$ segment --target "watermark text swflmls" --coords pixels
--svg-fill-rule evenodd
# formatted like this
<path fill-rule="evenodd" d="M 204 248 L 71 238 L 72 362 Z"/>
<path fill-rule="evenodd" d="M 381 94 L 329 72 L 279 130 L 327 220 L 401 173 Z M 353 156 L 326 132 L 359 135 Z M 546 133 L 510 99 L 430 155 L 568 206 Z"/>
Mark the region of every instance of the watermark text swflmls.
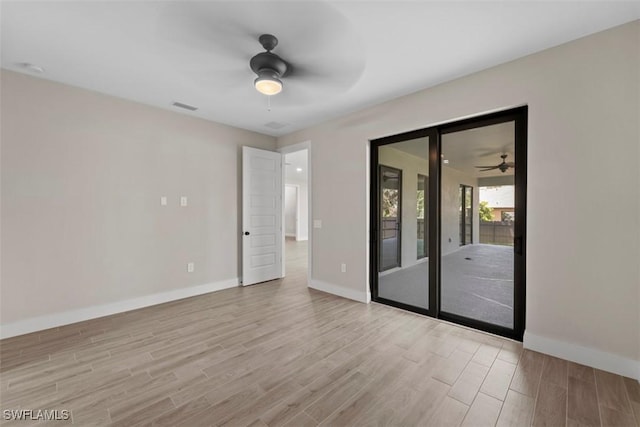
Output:
<path fill-rule="evenodd" d="M 52 410 L 44 409 L 18 409 L 14 410 L 10 409 L 5 409 L 3 412 L 3 420 L 19 420 L 42 421 L 59 421 L 70 420 L 71 415 L 69 410 L 60 410 L 56 409 Z"/>

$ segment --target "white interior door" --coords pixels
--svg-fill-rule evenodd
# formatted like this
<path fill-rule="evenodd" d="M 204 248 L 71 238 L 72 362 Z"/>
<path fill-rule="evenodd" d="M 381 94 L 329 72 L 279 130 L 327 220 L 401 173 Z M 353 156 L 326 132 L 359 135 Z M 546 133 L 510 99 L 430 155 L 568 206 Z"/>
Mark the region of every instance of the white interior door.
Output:
<path fill-rule="evenodd" d="M 282 180 L 282 154 L 248 147 L 243 147 L 243 235 L 242 239 L 243 263 L 242 283 L 244 286 L 275 279 L 282 277 L 282 212 L 283 206 L 282 193 L 283 189 Z"/>

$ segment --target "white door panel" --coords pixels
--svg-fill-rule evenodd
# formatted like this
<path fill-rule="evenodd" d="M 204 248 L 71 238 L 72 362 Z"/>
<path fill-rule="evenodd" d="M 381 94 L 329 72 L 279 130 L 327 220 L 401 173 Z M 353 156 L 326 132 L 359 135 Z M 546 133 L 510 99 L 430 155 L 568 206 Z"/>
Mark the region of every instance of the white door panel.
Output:
<path fill-rule="evenodd" d="M 282 157 L 279 153 L 247 147 L 243 147 L 243 277 L 243 285 L 249 285 L 282 277 L 282 264 L 281 260 L 282 248 Z"/>

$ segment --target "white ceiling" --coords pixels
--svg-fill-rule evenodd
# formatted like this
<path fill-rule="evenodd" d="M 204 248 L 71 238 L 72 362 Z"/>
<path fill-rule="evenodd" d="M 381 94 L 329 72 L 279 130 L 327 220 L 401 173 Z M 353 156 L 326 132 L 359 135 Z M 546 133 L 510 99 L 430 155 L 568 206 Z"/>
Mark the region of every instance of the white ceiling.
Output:
<path fill-rule="evenodd" d="M 504 173 L 499 170 L 486 171 L 482 172 L 475 166 L 496 166 L 502 162 L 500 155 L 507 154 L 506 162 L 513 162 L 515 158 L 515 127 L 513 121 L 499 124 L 466 130 L 443 135 L 441 139 L 441 151 L 444 159 L 449 161 L 447 166 L 474 177 L 508 176 L 514 174 L 514 170 L 510 168 Z"/>
<path fill-rule="evenodd" d="M 386 146 L 388 147 L 396 149 L 428 161 L 429 155 L 428 156 L 429 146 L 429 137 L 423 137 L 410 140 L 394 143 Z"/>
<path fill-rule="evenodd" d="M 593 1 L 589 2 L 553 1 L 527 2 L 513 1 L 366 1 L 320 2 L 304 1 L 206 2 L 184 1 L 5 1 L 1 2 L 1 67 L 29 74 L 20 64 L 31 63 L 46 69 L 40 77 L 271 135 L 278 136 L 507 61 L 639 18 L 640 2 Z M 267 110 L 267 98 L 253 90 L 254 75 L 248 65 L 249 59 L 263 49 L 256 40 L 261 33 L 272 33 L 281 40 L 274 51 L 292 64 L 295 72 L 284 80 L 284 91 L 271 98 L 271 111 Z M 200 107 L 193 113 L 170 105 L 176 101 Z M 285 125 L 276 130 L 265 124 Z"/>

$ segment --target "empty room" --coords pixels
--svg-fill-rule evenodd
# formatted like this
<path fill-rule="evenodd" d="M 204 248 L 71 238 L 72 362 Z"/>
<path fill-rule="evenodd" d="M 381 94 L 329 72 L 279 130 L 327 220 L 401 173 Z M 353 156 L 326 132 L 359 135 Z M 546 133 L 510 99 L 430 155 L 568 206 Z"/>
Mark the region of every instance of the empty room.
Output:
<path fill-rule="evenodd" d="M 636 1 L 542 2 L 498 1 L 22 1 L 0 1 L 0 425 L 161 426 L 640 426 L 640 3 Z"/>

